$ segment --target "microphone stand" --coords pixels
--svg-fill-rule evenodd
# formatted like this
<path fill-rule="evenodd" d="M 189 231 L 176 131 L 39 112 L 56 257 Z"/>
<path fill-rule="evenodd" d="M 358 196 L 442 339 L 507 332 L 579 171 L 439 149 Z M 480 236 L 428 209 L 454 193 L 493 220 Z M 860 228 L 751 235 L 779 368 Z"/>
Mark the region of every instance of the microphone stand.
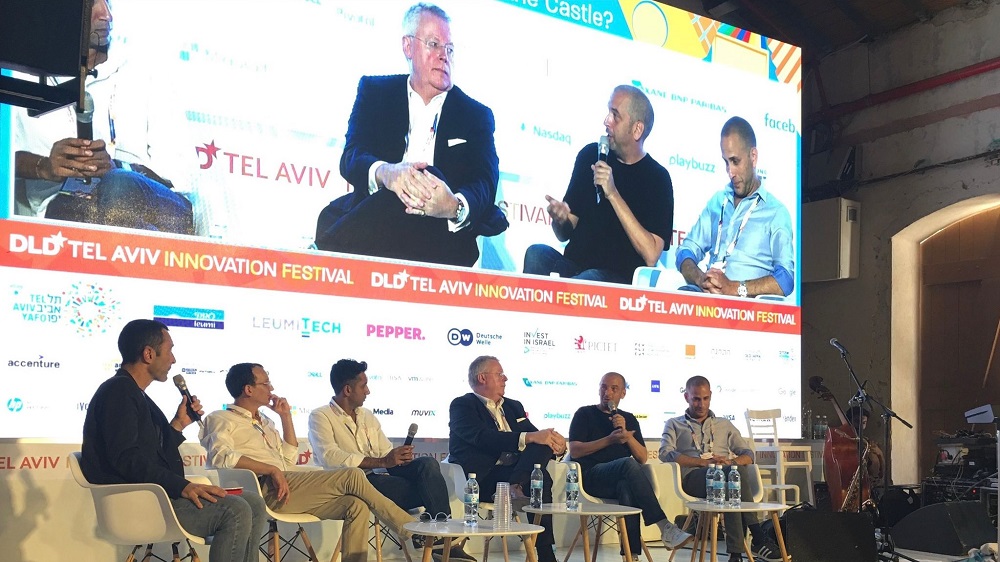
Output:
<path fill-rule="evenodd" d="M 852 380 L 859 390 L 850 402 L 858 405 L 860 410 L 854 421 L 857 440 L 858 462 L 858 470 L 866 470 L 864 463 L 862 441 L 862 427 L 864 407 L 867 402 L 871 402 L 881 408 L 884 427 L 883 436 L 883 455 L 888 451 L 891 419 L 895 418 L 910 429 L 914 428 L 911 424 L 900 417 L 883 403 L 869 395 L 865 390 L 865 384 L 860 383 L 848 359 L 846 349 L 842 349 L 841 355 L 848 368 Z M 895 551 L 895 547 L 890 535 L 888 527 L 881 527 L 881 534 L 885 541 L 889 551 L 879 553 L 879 559 L 895 562 L 902 558 L 911 562 L 920 562 L 915 559 Z M 886 497 L 888 490 L 888 478 L 885 472 L 887 467 L 883 465 L 882 499 Z M 858 512 L 861 512 L 861 502 L 858 501 Z"/>
<path fill-rule="evenodd" d="M 863 412 L 865 403 L 868 399 L 864 386 L 859 380 L 848 358 L 848 354 L 845 348 L 840 346 L 841 356 L 847 366 L 851 379 L 858 388 L 858 392 L 849 402 L 849 404 L 857 404 Z M 864 466 L 863 451 L 861 435 L 861 431 L 862 415 L 857 415 L 855 422 L 855 429 L 857 440 L 857 446 L 858 468 L 859 472 Z M 858 512 L 861 512 L 861 503 L 859 500 L 858 505 Z"/>

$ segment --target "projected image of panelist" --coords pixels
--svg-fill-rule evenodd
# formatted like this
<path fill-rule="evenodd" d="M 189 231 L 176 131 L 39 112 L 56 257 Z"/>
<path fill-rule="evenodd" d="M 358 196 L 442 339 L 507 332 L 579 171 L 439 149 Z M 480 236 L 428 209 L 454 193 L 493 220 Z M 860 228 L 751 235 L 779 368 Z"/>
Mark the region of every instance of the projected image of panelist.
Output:
<path fill-rule="evenodd" d="M 257 495 L 228 495 L 223 488 L 191 482 L 185 478 L 179 446 L 185 439 L 181 431 L 197 419 L 191 414 L 202 414 L 200 401 L 194 396 L 183 398 L 172 419 L 168 420 L 146 391 L 153 382 L 164 382 L 174 361 L 173 342 L 166 325 L 154 320 L 141 319 L 128 322 L 119 334 L 118 347 L 122 357 L 121 367 L 113 376 L 102 383 L 89 402 L 83 429 L 81 468 L 87 480 L 94 484 L 151 483 L 161 486 L 169 497 L 178 521 L 187 532 L 203 537 L 212 536 L 209 562 L 258 562 L 258 540 L 267 527 L 267 516 L 263 500 Z"/>
<path fill-rule="evenodd" d="M 642 517 L 646 525 L 656 524 L 659 529 L 664 546 L 674 550 L 691 539 L 691 535 L 670 522 L 660 506 L 651 483 L 640 467 L 648 461 L 648 452 L 637 418 L 631 413 L 618 409 L 619 403 L 626 395 L 626 382 L 624 376 L 615 372 L 609 372 L 602 377 L 599 384 L 599 403 L 578 408 L 570 424 L 568 446 L 572 459 L 580 465 L 585 491 L 598 498 L 615 498 L 619 504 L 642 508 Z M 633 552 L 640 552 L 641 538 L 638 514 L 625 517 L 628 541 Z"/>
<path fill-rule="evenodd" d="M 449 462 L 461 465 L 467 475 L 475 472 L 480 488 L 480 498 L 484 501 L 493 501 L 497 482 L 509 482 L 513 498 L 525 501 L 525 490 L 530 490 L 530 476 L 535 463 L 543 467 L 543 502 L 552 503 L 552 479 L 545 467 L 550 459 L 565 452 L 565 439 L 552 428 L 538 430 L 528 418 L 522 403 L 504 397 L 507 378 L 498 359 L 491 356 L 479 356 L 469 365 L 468 382 L 473 391 L 452 400 L 449 410 Z M 538 562 L 555 562 L 553 533 L 551 516 L 543 516 L 540 524 L 545 528 L 538 537 L 536 544 Z"/>
<path fill-rule="evenodd" d="M 492 111 L 453 85 L 451 74 L 455 48 L 451 40 L 449 16 L 437 6 L 420 3 L 407 10 L 403 23 L 402 51 L 410 65 L 410 75 L 362 76 L 349 122 L 340 167 L 341 175 L 354 187 L 354 191 L 330 203 L 317 220 L 316 246 L 323 250 L 471 267 L 479 258 L 476 236 L 493 236 L 505 231 L 509 223 L 495 203 L 499 173 L 494 138 L 495 123 Z"/>
<path fill-rule="evenodd" d="M 343 520 L 343 562 L 366 562 L 368 550 L 367 536 L 369 509 L 398 536 L 409 537 L 402 525 L 415 519 L 375 490 L 359 468 L 344 468 L 329 470 L 295 470 L 298 453 L 298 443 L 292 420 L 291 408 L 287 400 L 274 394 L 269 374 L 260 364 L 242 363 L 231 366 L 224 384 L 235 401 L 224 408 L 206 415 L 199 439 L 207 451 L 207 464 L 213 468 L 239 468 L 251 470 L 260 477 L 265 502 L 274 512 L 309 513 L 321 519 Z M 273 421 L 261 412 L 264 407 L 278 415 L 281 422 L 280 433 Z"/>
<path fill-rule="evenodd" d="M 765 188 L 763 180 L 757 173 L 758 152 L 755 133 L 749 123 L 741 117 L 733 117 L 726 122 L 721 131 L 721 151 L 731 183 L 711 197 L 695 223 L 678 247 L 676 265 L 687 283 L 680 289 L 743 297 L 770 295 L 788 296 L 795 288 L 795 252 L 790 214 L 785 206 Z M 709 265 L 705 270 L 699 265 L 707 255 Z"/>
<path fill-rule="evenodd" d="M 114 148 L 116 140 L 114 105 L 122 106 L 130 102 L 116 98 L 113 84 L 115 71 L 108 77 L 97 75 L 97 67 L 108 60 L 112 17 L 108 0 L 96 0 L 91 3 L 91 30 L 87 64 L 93 75 L 87 78 L 87 103 L 80 114 L 71 105 L 32 119 L 23 108 L 13 111 L 15 163 L 15 214 L 102 225 L 185 234 L 194 233 L 192 205 L 183 195 L 172 190 L 173 185 L 140 162 L 131 163 L 113 159 Z M 145 151 L 145 142 L 134 142 Z"/>
<path fill-rule="evenodd" d="M 437 517 L 439 513 L 451 515 L 448 491 L 438 461 L 429 456 L 414 458 L 411 435 L 403 446 L 393 447 L 372 411 L 362 407 L 369 393 L 366 362 L 342 358 L 331 367 L 330 380 L 335 393 L 329 404 L 313 410 L 309 418 L 309 439 L 316 461 L 326 468 L 359 468 L 365 471 L 368 480 L 377 490 L 404 510 L 422 507 L 431 516 Z M 462 545 L 457 543 L 449 550 L 449 559 L 475 562 L 475 558 L 465 553 Z M 440 538 L 433 546 L 434 559 L 441 558 L 444 540 Z M 414 546 L 419 549 L 424 548 L 418 537 L 414 537 Z M 414 424 L 411 433 L 417 429 Z"/>
<path fill-rule="evenodd" d="M 631 283 L 635 268 L 654 265 L 668 247 L 673 227 L 673 190 L 669 172 L 644 150 L 644 143 L 653 127 L 653 109 L 646 95 L 634 86 L 622 85 L 613 90 L 604 124 L 608 141 L 587 145 L 578 153 L 567 191 L 562 201 L 546 195 L 552 228 L 559 242 L 568 241 L 563 255 L 549 245 L 535 244 L 526 249 L 523 273 L 542 275 L 557 274 L 562 277 L 617 283 Z"/>

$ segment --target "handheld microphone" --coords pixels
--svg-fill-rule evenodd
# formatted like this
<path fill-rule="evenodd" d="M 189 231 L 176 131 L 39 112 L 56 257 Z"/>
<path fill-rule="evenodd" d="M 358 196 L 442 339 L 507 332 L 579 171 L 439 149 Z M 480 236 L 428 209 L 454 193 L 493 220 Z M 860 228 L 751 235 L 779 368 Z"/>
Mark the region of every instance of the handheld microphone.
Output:
<path fill-rule="evenodd" d="M 187 404 L 187 409 L 189 417 L 198 423 L 201 428 L 204 428 L 204 423 L 202 420 L 200 415 L 195 411 L 191 405 L 193 403 L 193 399 L 189 391 L 184 378 L 182 375 L 178 374 L 173 377 L 174 384 L 178 389 L 182 396 L 186 397 L 188 401 Z"/>
<path fill-rule="evenodd" d="M 617 404 L 614 400 L 609 400 L 606 405 L 609 411 L 609 416 L 612 417 L 616 415 L 617 415 Z"/>
<path fill-rule="evenodd" d="M 602 135 L 599 140 L 598 145 L 598 161 L 607 162 L 610 149 L 609 141 L 607 135 Z M 600 203 L 603 190 L 601 186 L 595 184 L 597 203 Z"/>
<path fill-rule="evenodd" d="M 830 344 L 841 352 L 841 354 L 845 356 L 849 354 L 845 347 L 835 338 L 831 338 L 829 342 Z"/>
<path fill-rule="evenodd" d="M 77 128 L 77 138 L 89 140 L 93 140 L 93 126 L 94 104 L 92 96 L 89 92 L 84 92 L 84 102 L 82 108 L 78 101 L 75 105 Z M 90 184 L 92 179 L 86 176 L 83 180 L 83 184 Z"/>
<path fill-rule="evenodd" d="M 77 138 L 89 140 L 93 140 L 93 128 L 94 102 L 90 92 L 84 92 L 84 103 L 82 107 L 78 101 L 75 105 L 77 128 Z"/>
<path fill-rule="evenodd" d="M 412 445 L 412 442 L 417 432 L 418 426 L 416 423 L 411 423 L 408 429 L 408 432 L 403 444 L 404 446 L 408 446 Z"/>

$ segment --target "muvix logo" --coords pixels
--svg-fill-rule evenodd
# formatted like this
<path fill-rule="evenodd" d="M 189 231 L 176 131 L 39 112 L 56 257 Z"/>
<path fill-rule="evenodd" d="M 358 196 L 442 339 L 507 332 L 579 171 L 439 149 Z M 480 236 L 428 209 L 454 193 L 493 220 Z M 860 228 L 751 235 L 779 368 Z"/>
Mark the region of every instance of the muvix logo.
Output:
<path fill-rule="evenodd" d="M 227 169 L 229 174 L 264 180 L 283 182 L 294 185 L 325 188 L 332 175 L 330 168 L 323 169 L 301 163 L 288 162 L 282 161 L 276 166 L 272 163 L 265 163 L 261 157 L 252 155 L 224 151 L 212 141 L 195 148 L 201 162 L 200 169 L 206 170 L 212 167 L 218 159 Z"/>
<path fill-rule="evenodd" d="M 411 416 L 418 417 L 432 417 L 436 416 L 436 410 L 421 410 L 415 409 L 411 411 Z"/>

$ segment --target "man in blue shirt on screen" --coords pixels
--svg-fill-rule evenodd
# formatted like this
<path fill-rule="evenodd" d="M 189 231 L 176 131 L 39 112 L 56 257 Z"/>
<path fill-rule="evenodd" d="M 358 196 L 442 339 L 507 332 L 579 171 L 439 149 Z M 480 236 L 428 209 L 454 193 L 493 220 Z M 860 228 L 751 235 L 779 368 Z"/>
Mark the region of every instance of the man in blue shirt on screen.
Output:
<path fill-rule="evenodd" d="M 731 184 L 711 197 L 696 222 L 678 248 L 676 264 L 688 284 L 683 289 L 743 297 L 755 297 L 759 295 L 776 295 L 787 296 L 794 290 L 795 256 L 791 219 L 787 208 L 763 186 L 763 180 L 756 172 L 758 154 L 755 134 L 749 123 L 741 117 L 733 117 L 726 122 L 721 131 L 721 150 Z M 707 255 L 709 264 L 706 271 L 698 266 Z"/>

